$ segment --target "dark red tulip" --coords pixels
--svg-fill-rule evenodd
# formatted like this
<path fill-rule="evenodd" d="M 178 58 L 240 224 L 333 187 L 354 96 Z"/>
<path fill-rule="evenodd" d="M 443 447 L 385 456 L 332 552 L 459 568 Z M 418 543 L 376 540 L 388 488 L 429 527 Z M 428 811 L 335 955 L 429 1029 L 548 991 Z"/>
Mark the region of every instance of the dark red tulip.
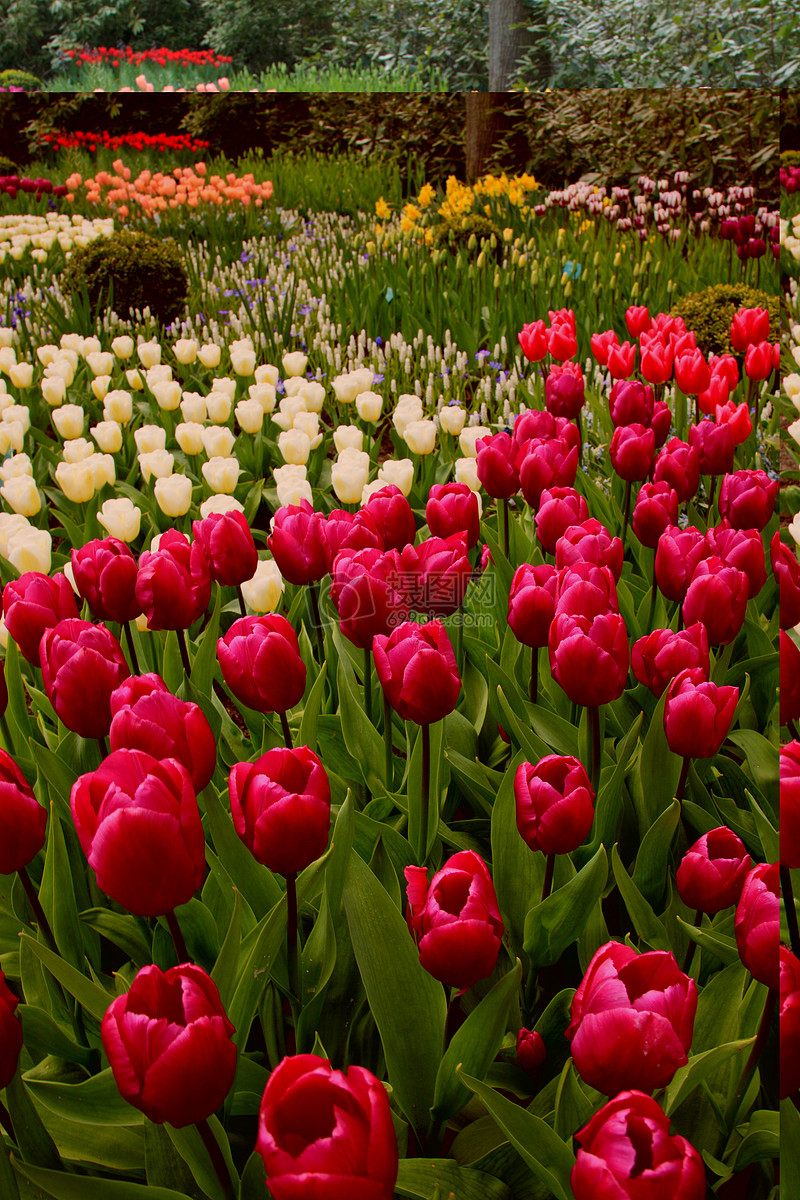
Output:
<path fill-rule="evenodd" d="M 329 555 L 325 529 L 325 516 L 315 511 L 305 498 L 300 505 L 282 506 L 274 515 L 267 544 L 283 577 L 291 583 L 299 585 L 319 582 L 329 571 Z"/>
<path fill-rule="evenodd" d="M 573 486 L 577 472 L 578 450 L 576 446 L 571 447 L 560 436 L 546 439 L 531 439 L 522 446 L 519 453 L 519 473 L 521 490 L 526 501 L 532 508 L 537 508 L 543 491 L 556 486 Z"/>
<path fill-rule="evenodd" d="M 780 862 L 782 866 L 792 869 L 800 868 L 800 742 L 793 740 L 780 748 L 779 755 L 780 788 L 779 793 Z"/>
<path fill-rule="evenodd" d="M 553 487 L 542 491 L 535 519 L 537 536 L 542 549 L 549 554 L 554 554 L 557 541 L 570 526 L 582 523 L 589 519 L 589 509 L 585 498 L 572 487 Z"/>
<path fill-rule="evenodd" d="M 70 617 L 43 632 L 40 649 L 43 687 L 57 715 L 67 728 L 86 738 L 102 738 L 108 733 L 111 722 L 111 694 L 130 673 L 119 642 L 105 626 Z"/>
<path fill-rule="evenodd" d="M 779 1099 L 790 1096 L 800 1088 L 800 962 L 787 947 L 779 946 L 779 1012 L 780 1070 Z"/>
<path fill-rule="evenodd" d="M 3 610 L 6 628 L 25 658 L 35 666 L 40 666 L 39 648 L 44 630 L 57 624 L 62 620 L 79 617 L 79 612 L 71 585 L 63 573 L 57 573 L 51 577 L 40 572 L 24 572 L 19 579 L 8 582 L 3 591 Z"/>
<path fill-rule="evenodd" d="M 158 675 L 139 678 L 139 686 L 130 686 L 134 677 L 130 678 L 111 695 L 112 718 L 109 733 L 109 743 L 112 751 L 124 748 L 142 750 L 157 759 L 174 758 L 183 765 L 190 775 L 195 792 L 200 792 L 211 781 L 216 763 L 216 740 L 207 719 L 199 705 L 180 699 L 169 691 Z"/>
<path fill-rule="evenodd" d="M 754 529 L 741 530 L 735 529 L 724 519 L 720 524 L 708 530 L 706 538 L 714 556 L 719 557 L 726 566 L 738 569 L 748 577 L 748 598 L 756 597 L 767 580 L 764 548 L 761 535 Z"/>
<path fill-rule="evenodd" d="M 698 491 L 700 470 L 698 453 L 692 446 L 676 437 L 672 437 L 666 444 L 660 454 L 656 457 L 653 475 L 654 482 L 666 481 L 675 489 L 681 502 L 689 501 Z"/>
<path fill-rule="evenodd" d="M 629 663 L 629 651 L 627 631 L 622 616 L 618 613 L 611 612 L 591 617 L 578 614 L 557 613 L 551 624 L 548 643 L 552 676 L 572 702 L 588 707 L 596 707 L 619 698 L 625 689 Z"/>
<path fill-rule="evenodd" d="M 108 754 L 97 770 L 80 776 L 71 790 L 71 811 L 79 839 L 101 890 L 130 912 L 142 916 L 161 916 L 191 899 L 205 876 L 205 839 L 195 793 L 187 770 L 173 758 L 160 762 L 141 750 L 120 749 Z"/>
<path fill-rule="evenodd" d="M 522 1069 L 531 1073 L 536 1072 L 546 1059 L 547 1050 L 544 1040 L 536 1030 L 529 1030 L 523 1027 L 517 1032 L 516 1055 L 517 1065 Z"/>
<path fill-rule="evenodd" d="M 557 571 L 555 587 L 555 613 L 577 614 L 591 618 L 610 612 L 619 613 L 619 604 L 614 575 L 610 568 L 585 561 L 580 561 Z"/>
<path fill-rule="evenodd" d="M 325 523 L 325 536 L 327 541 L 329 565 L 332 565 L 338 554 L 343 550 L 358 550 L 373 548 L 383 551 L 384 543 L 375 521 L 367 509 L 361 509 L 354 513 L 337 508 L 329 514 Z"/>
<path fill-rule="evenodd" d="M 650 425 L 653 414 L 654 402 L 652 387 L 644 385 L 636 380 L 620 380 L 611 388 L 609 396 L 609 408 L 613 424 L 617 427 L 638 423 L 646 427 Z"/>
<path fill-rule="evenodd" d="M 698 563 L 712 552 L 705 535 L 693 526 L 688 526 L 684 529 L 674 526 L 669 526 L 657 542 L 654 569 L 657 584 L 663 595 L 671 600 L 682 603 Z"/>
<path fill-rule="evenodd" d="M 773 515 L 778 489 L 778 480 L 770 480 L 764 470 L 741 470 L 724 476 L 720 488 L 718 503 L 720 516 L 727 519 L 734 528 L 763 530 Z"/>
<path fill-rule="evenodd" d="M 780 531 L 776 530 L 770 544 L 770 558 L 773 572 L 779 584 L 780 606 L 780 628 L 785 629 L 794 628 L 800 621 L 800 564 L 793 548 L 780 541 Z"/>
<path fill-rule="evenodd" d="M 688 626 L 700 620 L 706 627 L 710 644 L 717 646 L 726 645 L 737 636 L 743 625 L 745 619 L 749 589 L 748 576 L 742 571 L 725 564 L 718 556 L 714 555 L 703 559 L 698 563 L 693 574 L 682 605 L 684 623 Z"/>
<path fill-rule="evenodd" d="M 781 725 L 800 719 L 800 649 L 789 633 L 781 628 L 779 636 L 779 717 Z"/>
<path fill-rule="evenodd" d="M 493 435 L 478 439 L 476 446 L 477 451 L 476 470 L 479 480 L 486 491 L 491 497 L 499 499 L 508 499 L 518 492 L 520 484 L 519 476 L 514 461 L 514 449 L 511 436 L 507 432 L 502 431 Z"/>
<path fill-rule="evenodd" d="M 644 483 L 638 493 L 632 516 L 632 527 L 635 535 L 643 545 L 655 549 L 661 536 L 669 526 L 677 526 L 679 503 L 678 495 L 669 483 L 663 481 L 659 483 Z"/>
<path fill-rule="evenodd" d="M 547 411 L 558 417 L 573 420 L 578 417 L 585 402 L 584 380 L 581 368 L 577 363 L 567 362 L 562 365 L 554 364 L 550 369 L 545 381 L 545 402 Z"/>
<path fill-rule="evenodd" d="M 441 485 L 433 485 L 430 489 L 426 507 L 426 520 L 431 534 L 440 538 L 446 538 L 455 533 L 464 533 L 469 550 L 478 543 L 480 532 L 480 521 L 481 515 L 479 497 L 464 483 L 448 483 Z"/>
<path fill-rule="evenodd" d="M 573 998 L 570 1024 L 566 1031 L 576 1069 L 586 1083 L 609 1096 L 631 1086 L 649 1092 L 667 1086 L 678 1068 L 686 1065 L 692 1039 L 697 1000 L 696 983 L 680 970 L 671 952 L 655 951 L 639 954 L 631 947 L 612 941 L 602 946 L 594 955 Z"/>
<path fill-rule="evenodd" d="M 581 845 L 589 834 L 594 817 L 594 792 L 585 770 L 579 760 L 572 756 L 547 755 L 535 764 L 523 762 L 516 771 L 514 783 L 517 828 L 524 841 L 533 850 L 538 850 L 547 855 L 569 853 Z"/>
<path fill-rule="evenodd" d="M 735 446 L 732 429 L 729 424 L 718 424 L 710 420 L 702 420 L 697 424 L 691 424 L 688 433 L 689 444 L 697 451 L 700 472 L 704 475 L 716 476 L 732 471 Z"/>
<path fill-rule="evenodd" d="M 509 596 L 508 623 L 518 641 L 525 645 L 537 648 L 547 645 L 549 630 L 554 614 L 556 579 L 556 569 L 548 564 L 532 565 L 524 562 L 514 573 Z"/>
<path fill-rule="evenodd" d="M 9 875 L 25 867 L 43 847 L 46 834 L 47 812 L 37 800 L 29 783 L 7 751 L 0 749 L 0 875 Z"/>
<path fill-rule="evenodd" d="M 373 493 L 364 508 L 374 520 L 387 551 L 393 549 L 400 551 L 408 544 L 413 544 L 416 534 L 416 525 L 413 512 L 407 499 L 395 484 L 387 485 Z"/>
<path fill-rule="evenodd" d="M 259 712 L 285 712 L 299 702 L 305 690 L 306 668 L 300 655 L 297 635 L 287 620 L 277 613 L 237 619 L 217 645 L 217 654 L 224 681 L 239 701 Z"/>
<path fill-rule="evenodd" d="M 655 435 L 652 429 L 637 423 L 626 426 L 620 426 L 615 429 L 609 449 L 610 458 L 613 469 L 620 478 L 629 482 L 644 480 L 652 471 L 655 459 Z"/>
<path fill-rule="evenodd" d="M 261 1102 L 256 1152 L 263 1157 L 270 1196 L 277 1200 L 339 1200 L 344 1196 L 357 1200 L 392 1200 L 398 1172 L 398 1149 L 387 1092 L 379 1080 L 364 1068 L 353 1064 L 345 1071 L 335 1070 L 327 1060 L 309 1053 L 285 1058 L 271 1071 Z"/>
<path fill-rule="evenodd" d="M 405 578 L 412 608 L 433 617 L 445 617 L 455 612 L 461 607 L 472 573 L 465 534 L 457 533 L 446 538 L 430 537 L 416 546 L 407 545 L 398 557 L 399 568 Z"/>
<path fill-rule="evenodd" d="M 181 1128 L 207 1119 L 220 1107 L 234 1083 L 237 1055 L 232 1036 L 234 1029 L 225 1012 L 216 985 L 201 967 L 188 963 L 162 971 L 156 964 L 140 968 L 128 991 L 113 1000 L 104 1015 L 101 1028 L 103 1046 L 121 1096 L 153 1122 Z"/>
<path fill-rule="evenodd" d="M 94 617 L 99 620 L 123 623 L 134 619 L 141 614 L 142 609 L 135 596 L 135 588 L 138 571 L 137 561 L 129 547 L 119 539 L 109 538 L 92 540 L 79 549 L 71 550 L 71 560 L 74 580 L 81 597 L 87 601 Z"/>
<path fill-rule="evenodd" d="M 398 624 L 410 617 L 410 598 L 405 577 L 400 567 L 397 551 L 386 552 L 373 548 L 359 550 L 343 550 L 336 556 L 331 571 L 332 583 L 330 597 L 339 615 L 341 632 L 355 645 L 364 648 L 371 648 L 375 634 L 387 634 Z"/>
<path fill-rule="evenodd" d="M 622 572 L 624 550 L 620 537 L 613 537 L 602 523 L 596 519 L 591 517 L 580 524 L 569 527 L 556 544 L 555 558 L 557 570 L 581 561 L 590 562 L 600 566 L 608 566 L 618 582 Z"/>
<path fill-rule="evenodd" d="M 317 756 L 306 746 L 293 749 L 277 748 L 269 751 L 253 763 L 238 762 L 231 768 L 229 787 L 231 810 L 235 831 L 258 861 L 284 876 L 299 872 L 322 855 L 327 845 L 330 821 L 330 787 L 327 774 Z"/>
<path fill-rule="evenodd" d="M 375 665 L 380 683 L 391 705 L 402 718 L 424 726 L 442 719 L 455 708 L 461 688 L 461 680 L 450 640 L 440 620 L 432 620 L 422 625 L 405 621 L 388 636 L 376 635 L 373 645 Z"/>
<path fill-rule="evenodd" d="M 257 569 L 258 555 L 250 527 L 242 512 L 230 511 L 223 513 L 212 513 L 201 520 L 192 522 L 193 539 L 202 546 L 207 558 L 212 579 L 225 586 L 235 586 L 251 580 Z"/>
<path fill-rule="evenodd" d="M 753 867 L 745 878 L 736 911 L 734 931 L 741 961 L 755 979 L 773 989 L 779 988 L 780 897 L 779 864 L 760 863 Z"/>
<path fill-rule="evenodd" d="M 635 678 L 647 687 L 657 697 L 661 696 L 673 678 L 683 670 L 690 667 L 700 668 L 707 679 L 710 672 L 709 643 L 706 628 L 700 621 L 678 633 L 668 629 L 658 629 L 636 641 L 632 647 L 631 665 Z"/>
<path fill-rule="evenodd" d="M 664 728 L 668 744 L 673 753 L 683 757 L 700 758 L 711 758 L 717 753 L 729 731 L 739 696 L 739 687 L 719 686 L 707 680 L 703 668 L 685 668 L 674 678 L 668 688 L 664 714 Z"/>
<path fill-rule="evenodd" d="M 669 1120 L 655 1099 L 637 1090 L 625 1090 L 605 1104 L 575 1136 L 580 1145 L 570 1179 L 575 1200 L 667 1200 L 702 1200 L 706 1194 L 705 1170 L 702 1158 L 695 1148 L 682 1136 L 669 1134 Z"/>
<path fill-rule="evenodd" d="M 2 971 L 0 969 L 0 1091 L 10 1083 L 17 1071 L 20 1053 L 23 1043 L 23 1033 L 20 1021 L 15 1012 L 20 1000 L 9 988 Z"/>
<path fill-rule="evenodd" d="M 206 612 L 211 592 L 211 579 L 208 560 L 202 545 L 196 541 L 191 544 L 185 535 L 176 530 L 170 530 L 162 535 L 156 552 L 145 551 L 140 556 L 135 595 L 147 619 L 148 628 L 156 630 L 186 630 Z"/>
<path fill-rule="evenodd" d="M 729 828 L 722 826 L 703 834 L 686 852 L 676 872 L 676 887 L 681 900 L 689 907 L 711 915 L 738 903 L 745 878 L 752 866 L 752 861 L 741 839 Z"/>
<path fill-rule="evenodd" d="M 409 927 L 418 944 L 421 964 L 432 976 L 449 986 L 464 990 L 492 973 L 496 964 L 504 929 L 493 884 L 485 863 L 474 851 L 466 850 L 454 854 L 428 883 L 428 868 L 411 866 L 404 868 L 407 885 Z"/>

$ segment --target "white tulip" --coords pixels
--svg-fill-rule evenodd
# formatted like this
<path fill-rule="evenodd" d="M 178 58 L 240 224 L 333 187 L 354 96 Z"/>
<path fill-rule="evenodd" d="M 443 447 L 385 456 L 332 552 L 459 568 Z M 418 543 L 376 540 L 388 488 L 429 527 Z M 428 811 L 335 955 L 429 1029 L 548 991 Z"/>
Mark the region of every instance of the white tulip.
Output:
<path fill-rule="evenodd" d="M 243 597 L 248 607 L 255 613 L 265 613 L 274 612 L 281 602 L 285 589 L 285 583 L 275 562 L 271 559 L 259 559 L 255 574 L 251 580 L 245 582 L 241 585 Z"/>
<path fill-rule="evenodd" d="M 38 571 L 44 574 L 49 574 L 51 567 L 52 538 L 49 531 L 30 526 L 26 529 L 21 529 L 8 539 L 8 560 L 21 574 L 30 571 Z"/>
<path fill-rule="evenodd" d="M 125 360 L 132 356 L 134 349 L 134 343 L 132 337 L 125 335 L 120 335 L 112 340 L 111 347 L 113 352 L 117 358 Z"/>
<path fill-rule="evenodd" d="M 12 478 L 23 475 L 32 476 L 32 465 L 30 457 L 24 453 L 18 453 L 7 459 L 0 466 L 0 480 L 5 481 Z"/>
<path fill-rule="evenodd" d="M 333 435 L 333 440 L 337 453 L 341 453 L 345 448 L 353 448 L 360 451 L 363 445 L 363 433 L 357 426 L 351 425 L 341 425 L 334 430 Z"/>
<path fill-rule="evenodd" d="M 95 448 L 89 440 L 82 437 L 65 441 L 62 453 L 62 457 L 64 461 L 71 463 L 79 462 L 87 458 L 95 452 Z"/>
<path fill-rule="evenodd" d="M 369 475 L 370 462 L 368 453 L 352 448 L 345 448 L 331 467 L 331 481 L 335 493 L 340 502 L 353 504 L 359 503 Z"/>
<path fill-rule="evenodd" d="M 414 465 L 412 459 L 404 458 L 399 460 L 391 459 L 385 460 L 378 472 L 378 477 L 385 484 L 393 484 L 400 488 L 405 496 L 409 495 L 413 483 Z"/>
<path fill-rule="evenodd" d="M 89 458 L 75 463 L 61 462 L 57 465 L 55 473 L 56 481 L 66 497 L 73 503 L 84 503 L 91 499 L 95 493 L 94 473 Z"/>
<path fill-rule="evenodd" d="M 139 535 L 141 519 L 141 511 L 127 496 L 105 500 L 98 513 L 98 522 L 107 531 L 109 535 L 127 543 L 134 541 Z"/>
<path fill-rule="evenodd" d="M 180 404 L 180 408 L 184 421 L 189 422 L 204 422 L 207 416 L 206 400 L 205 396 L 195 392 L 183 392 L 183 397 Z"/>
<path fill-rule="evenodd" d="M 234 435 L 230 429 L 224 426 L 204 427 L 201 435 L 204 449 L 208 458 L 230 456 L 235 440 Z"/>
<path fill-rule="evenodd" d="M 235 416 L 241 429 L 246 433 L 255 435 L 263 428 L 264 411 L 258 400 L 250 399 L 238 402 L 235 408 Z"/>
<path fill-rule="evenodd" d="M 467 415 L 466 410 L 462 407 L 458 405 L 446 405 L 439 411 L 439 419 L 442 429 L 447 433 L 453 436 L 459 436 L 463 430 Z"/>
<path fill-rule="evenodd" d="M 485 426 L 479 425 L 465 427 L 462 431 L 459 437 L 459 443 L 463 456 L 468 457 L 477 457 L 477 450 L 476 443 L 481 438 L 491 435 L 491 429 Z"/>
<path fill-rule="evenodd" d="M 357 412 L 360 418 L 365 421 L 371 423 L 377 421 L 381 415 L 383 404 L 383 398 L 377 393 L 373 391 L 363 391 L 357 395 L 355 402 Z"/>
<path fill-rule="evenodd" d="M 413 453 L 424 455 L 430 454 L 434 450 L 436 442 L 436 425 L 434 421 L 429 419 L 424 419 L 410 422 L 406 425 L 403 436 L 407 444 Z"/>
<path fill-rule="evenodd" d="M 257 401 L 261 406 L 264 413 L 270 413 L 274 410 L 277 399 L 275 385 L 267 381 L 249 385 L 248 394 L 251 400 Z"/>
<path fill-rule="evenodd" d="M 270 364 L 263 364 L 256 368 L 255 375 L 256 385 L 264 383 L 268 383 L 274 387 L 278 382 L 280 377 L 280 373 L 277 366 Z"/>
<path fill-rule="evenodd" d="M 169 476 L 156 479 L 154 488 L 156 500 L 162 512 L 169 517 L 178 517 L 187 513 L 191 504 L 192 490 L 192 482 L 187 476 L 180 474 L 174 474 Z"/>
<path fill-rule="evenodd" d="M 133 409 L 132 396 L 130 392 L 122 389 L 116 389 L 106 393 L 103 408 L 104 420 L 114 420 L 124 426 L 131 420 Z"/>
<path fill-rule="evenodd" d="M 296 465 L 286 465 L 279 468 L 274 468 L 273 473 L 276 485 L 279 506 L 299 505 L 302 499 L 312 502 L 312 491 L 311 486 L 307 479 L 305 466 Z"/>
<path fill-rule="evenodd" d="M 221 357 L 221 348 L 215 343 L 211 342 L 199 347 L 197 351 L 197 357 L 201 364 L 208 369 L 215 369 L 219 364 Z"/>
<path fill-rule="evenodd" d="M 282 355 L 282 364 L 285 375 L 289 377 L 297 377 L 305 374 L 308 359 L 308 356 L 299 351 L 296 351 Z"/>
<path fill-rule="evenodd" d="M 83 432 L 85 416 L 84 410 L 80 405 L 70 404 L 54 409 L 52 416 L 52 422 L 62 439 L 69 440 L 80 437 Z"/>
<path fill-rule="evenodd" d="M 181 450 L 188 455 L 197 455 L 204 449 L 203 438 L 204 426 L 198 422 L 192 421 L 178 423 L 175 429 L 175 437 Z"/>
<path fill-rule="evenodd" d="M 163 478 L 172 474 L 174 466 L 174 456 L 165 449 L 156 449 L 138 454 L 138 462 L 144 481 L 148 483 L 151 478 Z"/>
<path fill-rule="evenodd" d="M 114 356 L 109 352 L 103 352 L 98 350 L 89 353 L 85 356 L 85 360 L 92 374 L 96 376 L 110 375 L 114 368 Z"/>
<path fill-rule="evenodd" d="M 212 514 L 217 513 L 221 514 L 232 511 L 240 512 L 244 513 L 244 507 L 234 496 L 222 493 L 218 493 L 211 496 L 200 505 L 200 517 L 204 518 Z"/>
<path fill-rule="evenodd" d="M 217 390 L 216 386 L 206 397 L 206 407 L 208 419 L 217 424 L 223 424 L 229 419 L 232 406 L 232 397 L 225 391 Z"/>
<path fill-rule="evenodd" d="M 286 463 L 295 465 L 306 464 L 312 446 L 309 437 L 301 429 L 293 428 L 281 433 L 278 438 L 278 448 Z"/>
<path fill-rule="evenodd" d="M 145 424 L 136 429 L 133 434 L 138 453 L 143 454 L 166 448 L 166 431 L 162 426 L 153 424 Z"/>
<path fill-rule="evenodd" d="M 155 398 L 159 408 L 163 411 L 176 411 L 181 403 L 182 390 L 179 382 L 165 380 L 152 384 L 151 389 L 152 393 Z"/>
<path fill-rule="evenodd" d="M 241 469 L 238 460 L 235 456 L 226 457 L 214 456 L 202 465 L 202 475 L 213 492 L 218 493 L 232 494 L 235 489 Z"/>
<path fill-rule="evenodd" d="M 421 400 L 416 395 L 405 394 L 400 396 L 392 417 L 393 424 L 400 437 L 404 436 L 405 429 L 408 424 L 423 419 L 423 406 Z"/>
<path fill-rule="evenodd" d="M 90 431 L 100 450 L 107 453 L 116 453 L 122 448 L 122 430 L 120 425 L 113 421 L 103 421 L 92 427 Z"/>
<path fill-rule="evenodd" d="M 157 340 L 154 339 L 150 341 L 141 341 L 137 347 L 137 354 L 140 361 L 145 368 L 150 368 L 161 363 L 161 346 Z"/>
<path fill-rule="evenodd" d="M 307 411 L 317 413 L 321 412 L 325 398 L 325 388 L 320 382 L 313 380 L 307 380 L 302 383 L 298 393 L 304 397 Z"/>
<path fill-rule="evenodd" d="M 66 395 L 67 384 L 60 375 L 44 376 L 41 382 L 41 389 L 42 395 L 47 404 L 54 408 L 62 404 Z"/>
<path fill-rule="evenodd" d="M 173 352 L 178 362 L 184 365 L 188 365 L 197 360 L 198 344 L 195 339 L 187 338 L 182 338 L 177 340 L 173 346 Z"/>
<path fill-rule="evenodd" d="M 474 457 L 461 457 L 456 460 L 455 467 L 455 482 L 466 484 L 473 492 L 480 493 L 481 485 L 477 475 L 477 459 Z"/>

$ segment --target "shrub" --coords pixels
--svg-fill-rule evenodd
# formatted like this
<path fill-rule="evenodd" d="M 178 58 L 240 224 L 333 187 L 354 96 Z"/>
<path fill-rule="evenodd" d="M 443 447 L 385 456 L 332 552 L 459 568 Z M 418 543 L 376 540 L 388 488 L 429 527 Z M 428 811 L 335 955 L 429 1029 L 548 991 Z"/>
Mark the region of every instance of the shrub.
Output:
<path fill-rule="evenodd" d="M 161 239 L 147 233 L 123 230 L 96 241 L 74 253 L 62 277 L 62 284 L 66 292 L 74 296 L 85 288 L 92 305 L 102 304 L 108 306 L 121 315 L 148 308 L 153 316 L 166 325 L 182 315 L 185 308 L 188 289 L 188 279 L 179 248 L 171 239 Z"/>
<path fill-rule="evenodd" d="M 10 89 L 11 87 L 22 88 L 27 91 L 39 91 L 42 87 L 42 81 L 36 76 L 26 71 L 11 68 L 0 72 L 0 87 Z"/>
<path fill-rule="evenodd" d="M 712 352 L 718 354 L 731 351 L 730 334 L 731 320 L 739 307 L 765 308 L 769 311 L 772 336 L 777 339 L 779 330 L 779 301 L 778 297 L 743 284 L 718 284 L 698 292 L 686 295 L 672 309 L 673 315 L 683 317 L 687 328 L 695 332 L 698 345 L 706 355 Z"/>
<path fill-rule="evenodd" d="M 475 249 L 478 254 L 483 242 L 495 237 L 497 246 L 502 240 L 501 230 L 487 217 L 474 213 L 444 220 L 431 227 L 431 248 Z"/>

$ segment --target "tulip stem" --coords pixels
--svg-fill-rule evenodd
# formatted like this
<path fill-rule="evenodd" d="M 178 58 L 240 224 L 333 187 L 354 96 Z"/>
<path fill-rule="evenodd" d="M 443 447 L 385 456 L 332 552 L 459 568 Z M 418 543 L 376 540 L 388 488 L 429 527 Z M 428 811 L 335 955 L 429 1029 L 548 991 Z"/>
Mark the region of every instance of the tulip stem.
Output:
<path fill-rule="evenodd" d="M 188 679 L 191 677 L 191 665 L 185 638 L 185 634 L 183 629 L 176 630 L 180 654 L 185 673 Z"/>
<path fill-rule="evenodd" d="M 691 757 L 688 756 L 683 759 L 681 771 L 675 795 L 675 799 L 679 802 L 682 801 L 686 785 L 691 764 Z"/>
<path fill-rule="evenodd" d="M 57 952 L 57 945 L 51 928 L 43 909 L 37 893 L 29 876 L 26 867 L 22 866 L 17 873 L 21 882 L 30 906 L 33 912 L 35 921 L 47 942 Z"/>
<path fill-rule="evenodd" d="M 509 503 L 508 499 L 501 500 L 503 517 L 502 526 L 502 543 L 504 555 L 508 560 L 509 554 Z"/>
<path fill-rule="evenodd" d="M 690 940 L 682 967 L 683 973 L 688 975 L 694 956 L 698 944 L 694 940 Z M 699 928 L 702 924 L 703 912 L 699 908 L 696 912 L 693 924 L 694 928 Z"/>
<path fill-rule="evenodd" d="M 651 598 L 650 607 L 647 624 L 647 633 L 651 631 L 655 609 L 658 591 L 658 587 L 655 570 L 655 550 L 654 552 L 652 577 Z"/>
<path fill-rule="evenodd" d="M 311 602 L 315 635 L 320 664 L 325 661 L 325 655 L 322 631 L 319 601 L 319 586 L 317 582 L 311 582 L 309 585 L 309 590 Z"/>
<path fill-rule="evenodd" d="M 794 898 L 790 869 L 781 865 L 779 869 L 781 886 L 784 898 L 787 925 L 792 953 L 800 960 L 800 932 Z"/>
<path fill-rule="evenodd" d="M 630 480 L 626 481 L 624 498 L 622 534 L 621 538 L 624 556 L 626 537 L 629 520 L 630 507 L 632 484 Z"/>
<path fill-rule="evenodd" d="M 430 728 L 428 724 L 421 725 L 422 745 L 420 837 L 419 854 L 420 862 L 424 863 L 427 857 L 428 832 L 430 800 Z"/>
<path fill-rule="evenodd" d="M 543 884 L 541 899 L 542 903 L 551 893 L 554 871 L 555 861 L 555 852 L 547 855 L 545 874 Z"/>
<path fill-rule="evenodd" d="M 455 1032 L 456 1032 L 458 1016 L 460 1009 L 460 999 L 461 993 L 456 990 L 448 1000 L 444 1033 L 444 1050 L 446 1050 Z"/>
<path fill-rule="evenodd" d="M 383 731 L 384 735 L 386 788 L 391 790 L 393 779 L 393 742 L 392 711 L 390 703 L 384 691 L 383 696 L 384 726 Z"/>
<path fill-rule="evenodd" d="M 4 1129 L 11 1140 L 16 1143 L 16 1136 L 11 1117 L 5 1105 L 0 1100 L 0 1125 Z"/>
<path fill-rule="evenodd" d="M 179 965 L 190 962 L 191 961 L 179 923 L 174 910 L 169 910 L 165 915 L 174 946 L 178 959 Z"/>
<path fill-rule="evenodd" d="M 235 588 L 237 595 L 241 616 L 246 617 L 247 613 L 245 602 L 241 586 L 240 584 L 236 584 Z"/>
<path fill-rule="evenodd" d="M 597 794 L 600 772 L 602 747 L 601 742 L 599 716 L 599 710 L 597 706 L 588 706 L 587 710 L 589 725 L 591 748 L 591 783 L 593 791 Z"/>
<path fill-rule="evenodd" d="M 707 517 L 707 521 L 711 521 L 711 514 L 715 499 L 716 490 L 718 479 L 718 475 L 713 475 L 711 478 L 710 488 L 708 500 Z"/>
<path fill-rule="evenodd" d="M 235 1194 L 229 1171 L 220 1147 L 206 1119 L 196 1122 L 196 1127 L 205 1146 L 226 1200 L 235 1200 Z"/>
<path fill-rule="evenodd" d="M 745 1066 L 725 1115 L 725 1122 L 729 1135 L 734 1130 L 742 1100 L 748 1089 L 766 1045 L 778 996 L 778 989 L 769 988 L 755 1040 Z"/>
<path fill-rule="evenodd" d="M 288 873 L 286 877 L 287 919 L 287 957 L 290 992 L 297 1001 L 301 1000 L 297 942 L 298 936 L 298 913 L 297 904 L 296 873 Z"/>
<path fill-rule="evenodd" d="M 9 754 L 14 754 L 14 744 L 9 726 L 4 714 L 0 716 L 0 731 L 4 743 Z"/>
<path fill-rule="evenodd" d="M 282 711 L 280 714 L 281 725 L 285 743 L 288 749 L 293 749 L 293 745 L 291 733 L 286 712 Z"/>
<path fill-rule="evenodd" d="M 531 657 L 531 672 L 529 690 L 530 699 L 532 704 L 537 704 L 538 700 L 538 679 L 539 657 L 539 647 L 533 647 Z"/>
<path fill-rule="evenodd" d="M 140 671 L 134 644 L 130 621 L 125 621 L 123 624 L 124 629 L 134 675 L 138 675 Z"/>
<path fill-rule="evenodd" d="M 366 714 L 368 721 L 372 722 L 372 663 L 371 648 L 368 646 L 364 648 L 364 690 Z"/>

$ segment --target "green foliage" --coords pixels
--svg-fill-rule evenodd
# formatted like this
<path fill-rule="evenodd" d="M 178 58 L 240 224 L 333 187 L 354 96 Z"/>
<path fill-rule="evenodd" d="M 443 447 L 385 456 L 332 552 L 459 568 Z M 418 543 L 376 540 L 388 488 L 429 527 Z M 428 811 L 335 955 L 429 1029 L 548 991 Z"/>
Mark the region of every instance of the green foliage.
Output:
<path fill-rule="evenodd" d="M 108 304 L 111 288 L 111 307 L 122 315 L 149 308 L 152 315 L 165 324 L 169 324 L 184 313 L 188 288 L 187 276 L 179 247 L 170 239 L 163 239 L 141 232 L 123 230 L 105 238 L 99 238 L 73 255 L 61 279 L 65 288 L 73 297 L 86 289 L 91 305 Z"/>
<path fill-rule="evenodd" d="M 25 89 L 27 91 L 38 91 L 42 86 L 41 80 L 35 75 L 27 71 L 10 68 L 0 72 L 0 86 L 6 89 L 10 89 L 13 87 Z"/>
<path fill-rule="evenodd" d="M 300 0 L 290 6 L 276 5 L 269 0 L 200 0 L 199 8 L 208 24 L 204 40 L 219 54 L 232 55 L 236 66 L 258 71 L 273 63 L 283 62 L 290 68 L 302 58 L 310 57 L 329 48 L 332 25 L 331 7 L 328 0 Z"/>
<path fill-rule="evenodd" d="M 712 352 L 718 354 L 731 351 L 730 328 L 733 315 L 740 307 L 760 307 L 769 310 L 772 337 L 778 338 L 779 325 L 779 297 L 742 284 L 717 284 L 701 291 L 684 296 L 672 309 L 673 315 L 683 317 L 688 329 L 694 330 L 699 347 L 707 354 Z"/>

